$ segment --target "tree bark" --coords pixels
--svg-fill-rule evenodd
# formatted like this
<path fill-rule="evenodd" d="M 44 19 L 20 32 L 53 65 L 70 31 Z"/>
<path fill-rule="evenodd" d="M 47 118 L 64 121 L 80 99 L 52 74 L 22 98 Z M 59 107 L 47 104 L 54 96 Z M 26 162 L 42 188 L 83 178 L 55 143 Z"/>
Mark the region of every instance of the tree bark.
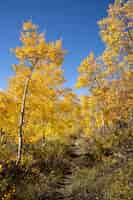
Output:
<path fill-rule="evenodd" d="M 35 62 L 32 63 L 31 72 L 30 74 L 27 78 L 25 82 L 25 84 L 23 94 L 21 106 L 20 116 L 19 121 L 18 136 L 18 149 L 17 156 L 16 165 L 19 165 L 21 162 L 22 157 L 23 143 L 23 128 L 24 124 L 25 110 L 26 101 L 29 87 L 29 85 L 33 72 L 35 69 L 38 62 L 38 59 L 36 59 Z"/>
<path fill-rule="evenodd" d="M 32 72 L 31 75 L 26 79 L 24 89 L 22 100 L 20 115 L 19 122 L 18 138 L 18 150 L 16 164 L 18 165 L 21 161 L 22 156 L 23 142 L 23 127 L 24 123 L 25 109 L 26 100 L 28 92 L 29 84 L 31 78 Z"/>

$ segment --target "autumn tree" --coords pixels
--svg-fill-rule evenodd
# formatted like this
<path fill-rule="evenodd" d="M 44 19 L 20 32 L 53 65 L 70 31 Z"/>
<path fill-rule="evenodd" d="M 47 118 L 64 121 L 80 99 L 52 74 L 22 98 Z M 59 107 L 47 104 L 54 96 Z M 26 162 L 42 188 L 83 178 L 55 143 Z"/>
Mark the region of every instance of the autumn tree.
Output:
<path fill-rule="evenodd" d="M 9 82 L 9 87 L 8 92 L 16 99 L 16 103 L 18 106 L 18 112 L 20 112 L 19 116 L 18 137 L 19 140 L 18 145 L 18 150 L 17 165 L 21 161 L 23 140 L 24 125 L 26 130 L 30 127 L 32 132 L 35 127 L 33 129 L 32 124 L 34 123 L 37 127 L 38 120 L 42 120 L 43 115 L 47 115 L 51 112 L 53 112 L 52 109 L 54 106 L 52 102 L 56 101 L 57 94 L 58 92 L 57 87 L 62 84 L 64 80 L 62 71 L 60 67 L 63 61 L 65 53 L 62 49 L 62 45 L 60 39 L 55 42 L 46 42 L 45 38 L 43 34 L 38 32 L 38 27 L 29 21 L 23 24 L 23 28 L 20 39 L 22 45 L 13 49 L 14 54 L 15 54 L 19 61 L 19 63 L 14 65 L 13 68 L 15 75 Z M 43 114 L 38 108 L 42 106 L 41 111 L 43 110 Z M 32 120 L 33 123 L 28 122 Z M 43 122 L 39 122 L 42 123 L 44 127 Z"/>
<path fill-rule="evenodd" d="M 97 58 L 94 58 L 94 55 L 91 53 L 81 64 L 78 69 L 79 73 L 79 77 L 76 85 L 81 88 L 84 87 L 88 88 L 89 95 L 83 98 L 82 105 L 82 109 L 84 121 L 83 130 L 85 126 L 89 133 L 91 133 L 90 127 L 102 127 L 108 124 L 112 123 L 121 119 L 125 119 L 126 117 L 132 109 L 132 83 L 133 55 L 133 42 L 132 38 L 133 34 L 132 29 L 133 26 L 132 21 L 132 15 L 133 5 L 131 1 L 127 1 L 123 2 L 115 2 L 115 4 L 109 6 L 108 12 L 108 16 L 99 22 L 101 30 L 101 37 L 105 44 L 105 49 L 102 55 Z M 125 104 L 125 100 L 127 103 Z"/>

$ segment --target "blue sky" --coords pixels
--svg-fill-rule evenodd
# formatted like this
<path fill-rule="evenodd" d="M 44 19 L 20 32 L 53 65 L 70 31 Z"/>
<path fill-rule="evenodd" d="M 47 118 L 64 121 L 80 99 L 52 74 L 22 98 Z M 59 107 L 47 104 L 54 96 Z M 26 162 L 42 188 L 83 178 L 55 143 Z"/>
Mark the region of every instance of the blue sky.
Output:
<path fill-rule="evenodd" d="M 94 51 L 96 55 L 100 55 L 100 54 L 104 48 L 104 45 L 101 40 L 99 34 L 99 29 L 97 23 L 97 21 L 106 16 L 106 11 L 109 4 L 114 2 L 114 0 L 0 0 L 0 88 L 6 88 L 8 79 L 12 74 L 11 65 L 16 63 L 16 59 L 10 52 L 10 48 L 12 48 L 19 44 L 19 35 L 22 23 L 26 20 L 32 18 L 32 21 L 40 26 L 40 31 L 46 31 L 46 38 L 49 40 L 55 40 L 61 38 L 63 39 L 63 46 L 68 52 L 65 59 L 63 66 L 65 73 L 65 77 L 68 81 L 66 86 L 72 87 L 75 83 L 77 76 L 77 68 L 82 60 L 84 58 L 92 51 Z"/>

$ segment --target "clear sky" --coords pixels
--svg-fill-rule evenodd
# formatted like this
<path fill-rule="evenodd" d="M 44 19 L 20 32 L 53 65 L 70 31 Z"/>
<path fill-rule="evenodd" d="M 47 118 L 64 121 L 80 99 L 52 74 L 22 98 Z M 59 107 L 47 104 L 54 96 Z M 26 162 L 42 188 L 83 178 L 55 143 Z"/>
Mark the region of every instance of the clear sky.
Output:
<path fill-rule="evenodd" d="M 10 49 L 18 45 L 19 41 L 19 35 L 22 23 L 26 20 L 32 18 L 32 21 L 40 26 L 40 30 L 46 32 L 46 38 L 49 40 L 55 40 L 61 38 L 63 39 L 63 46 L 68 52 L 63 65 L 63 68 L 65 72 L 65 77 L 68 81 L 66 86 L 73 86 L 76 80 L 77 74 L 77 68 L 81 61 L 92 51 L 94 51 L 96 55 L 100 55 L 100 54 L 104 48 L 104 46 L 99 36 L 99 29 L 97 23 L 97 21 L 106 16 L 106 11 L 109 4 L 114 2 L 114 0 L 0 0 L 0 88 L 4 88 L 7 86 L 7 82 L 8 78 L 12 75 L 11 65 L 17 62 L 16 61 L 15 57 L 10 53 Z"/>

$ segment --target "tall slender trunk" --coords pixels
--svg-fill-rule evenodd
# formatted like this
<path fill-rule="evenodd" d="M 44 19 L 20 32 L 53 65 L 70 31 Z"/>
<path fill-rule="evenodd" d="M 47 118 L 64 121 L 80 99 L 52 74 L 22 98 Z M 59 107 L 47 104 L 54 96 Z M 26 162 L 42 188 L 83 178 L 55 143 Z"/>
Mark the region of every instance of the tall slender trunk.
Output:
<path fill-rule="evenodd" d="M 18 138 L 18 150 L 16 164 L 18 165 L 21 161 L 22 156 L 23 142 L 23 128 L 24 124 L 25 108 L 26 100 L 28 92 L 29 84 L 31 78 L 32 72 L 29 77 L 26 79 L 24 89 L 22 100 L 20 115 L 19 122 Z"/>
<path fill-rule="evenodd" d="M 21 106 L 20 116 L 19 121 L 18 136 L 18 151 L 17 156 L 16 165 L 19 165 L 21 161 L 22 157 L 23 143 L 23 128 L 24 124 L 25 110 L 26 101 L 29 87 L 29 85 L 33 72 L 35 69 L 38 62 L 38 59 L 36 59 L 35 62 L 32 63 L 31 72 L 29 76 L 27 78 L 25 82 L 25 84 L 23 94 Z"/>

